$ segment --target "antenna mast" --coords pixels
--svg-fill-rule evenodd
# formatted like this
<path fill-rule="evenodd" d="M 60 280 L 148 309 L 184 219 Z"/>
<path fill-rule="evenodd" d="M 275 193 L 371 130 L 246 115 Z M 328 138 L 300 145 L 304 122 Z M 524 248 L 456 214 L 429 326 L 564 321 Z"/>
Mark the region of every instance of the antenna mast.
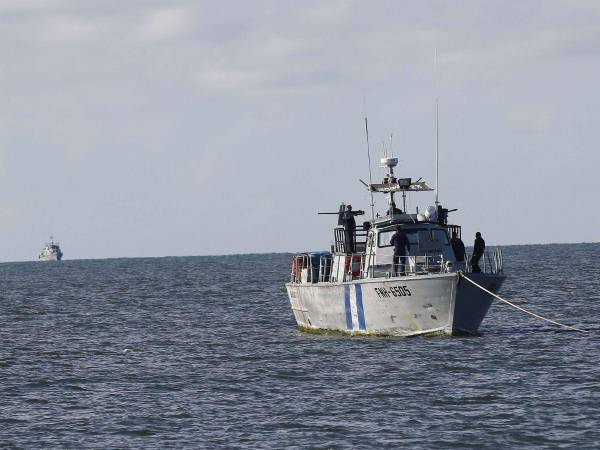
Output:
<path fill-rule="evenodd" d="M 369 136 L 368 127 L 368 121 L 366 115 L 365 116 L 365 123 L 366 139 L 368 155 L 369 178 L 369 188 L 371 199 L 371 204 L 372 220 L 373 222 L 375 217 L 374 210 L 374 198 L 372 190 L 371 191 L 372 179 L 371 161 L 370 152 Z"/>
<path fill-rule="evenodd" d="M 439 185 L 439 101 L 436 97 L 436 184 L 435 197 L 435 201 L 436 207 L 439 203 L 438 195 Z"/>
<path fill-rule="evenodd" d="M 436 112 L 436 151 L 436 171 L 435 194 L 435 205 L 438 206 L 439 204 L 439 94 L 439 90 L 437 84 L 437 49 L 436 47 L 434 58 L 434 80 L 436 91 L 436 98 L 435 102 Z"/>

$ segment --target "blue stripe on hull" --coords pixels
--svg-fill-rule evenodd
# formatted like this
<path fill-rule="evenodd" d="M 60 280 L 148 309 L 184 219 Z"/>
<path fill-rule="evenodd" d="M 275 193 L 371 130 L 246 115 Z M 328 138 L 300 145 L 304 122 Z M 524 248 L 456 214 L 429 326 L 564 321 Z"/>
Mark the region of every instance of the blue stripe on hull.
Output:
<path fill-rule="evenodd" d="M 357 309 L 359 330 L 366 330 L 365 316 L 362 298 L 362 288 L 360 284 L 355 284 Z"/>
<path fill-rule="evenodd" d="M 345 303 L 346 324 L 348 330 L 352 330 L 353 328 L 352 314 L 351 310 L 350 301 L 350 286 L 346 284 L 345 289 L 345 299 L 344 297 Z"/>

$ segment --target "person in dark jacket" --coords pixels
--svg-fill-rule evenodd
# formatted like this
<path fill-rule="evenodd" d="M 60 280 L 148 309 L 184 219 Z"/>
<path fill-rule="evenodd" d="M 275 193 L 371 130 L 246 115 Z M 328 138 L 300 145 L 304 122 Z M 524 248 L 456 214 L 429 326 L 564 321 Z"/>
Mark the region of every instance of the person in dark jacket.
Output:
<path fill-rule="evenodd" d="M 397 230 L 391 238 L 390 244 L 394 246 L 393 266 L 393 270 L 394 276 L 401 275 L 405 275 L 406 256 L 410 249 L 410 243 L 406 235 L 399 225 L 396 230 Z"/>
<path fill-rule="evenodd" d="M 464 244 L 460 238 L 457 235 L 456 231 L 452 232 L 451 244 L 455 254 L 457 262 L 458 261 L 464 262 L 465 260 L 465 248 Z"/>
<path fill-rule="evenodd" d="M 354 212 L 351 205 L 347 205 L 346 211 L 342 215 L 342 224 L 344 228 L 344 247 L 346 253 L 355 253 L 355 236 L 356 224 L 354 216 L 364 214 L 364 211 L 358 211 Z"/>
<path fill-rule="evenodd" d="M 474 242 L 474 246 L 473 253 L 471 259 L 472 272 L 480 274 L 481 270 L 479 266 L 479 262 L 484 253 L 485 247 L 485 241 L 481 236 L 481 232 L 476 232 L 476 238 Z"/>

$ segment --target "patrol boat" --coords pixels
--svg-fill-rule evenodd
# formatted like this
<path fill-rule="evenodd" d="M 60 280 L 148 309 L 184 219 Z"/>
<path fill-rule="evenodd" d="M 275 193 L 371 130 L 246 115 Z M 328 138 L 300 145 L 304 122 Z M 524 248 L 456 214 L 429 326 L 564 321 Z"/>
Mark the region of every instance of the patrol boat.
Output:
<path fill-rule="evenodd" d="M 384 216 L 376 215 L 359 230 L 353 232 L 354 243 L 348 244 L 347 230 L 339 226 L 334 229 L 334 243 L 330 252 L 307 253 L 295 255 L 292 261 L 291 281 L 286 286 L 293 313 L 300 329 L 305 331 L 340 332 L 355 335 L 392 335 L 399 336 L 476 334 L 492 302 L 492 296 L 461 279 L 461 273 L 492 292 L 496 292 L 504 281 L 502 252 L 500 248 L 488 249 L 482 257 L 481 266 L 471 267 L 468 257 L 458 262 L 448 235 L 454 231 L 460 238 L 461 226 L 447 223 L 448 210 L 439 205 L 429 207 L 422 213 L 406 213 L 406 193 L 433 191 L 424 181 L 395 177 L 394 170 L 398 163 L 398 158 L 388 157 L 380 161 L 389 171 L 380 184 L 365 184 L 371 193 L 381 193 L 389 195 L 389 209 Z M 399 273 L 393 263 L 394 251 L 390 241 L 399 226 L 411 242 L 408 256 L 401 257 L 404 273 Z M 404 210 L 396 209 L 395 196 L 398 192 L 402 194 Z M 342 204 L 338 224 L 341 225 Z"/>
<path fill-rule="evenodd" d="M 59 246 L 59 243 L 53 241 L 52 235 L 50 238 L 50 242 L 47 243 L 38 257 L 39 261 L 61 261 L 63 254 Z"/>

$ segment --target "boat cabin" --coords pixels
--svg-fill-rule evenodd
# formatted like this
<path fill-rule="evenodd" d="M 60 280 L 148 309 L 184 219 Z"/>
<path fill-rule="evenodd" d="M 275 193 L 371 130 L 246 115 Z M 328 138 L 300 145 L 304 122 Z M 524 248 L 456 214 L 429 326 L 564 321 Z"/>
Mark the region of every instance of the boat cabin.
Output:
<path fill-rule="evenodd" d="M 456 258 L 450 242 L 449 227 L 436 222 L 424 221 L 418 221 L 417 215 L 402 214 L 383 219 L 375 220 L 372 227 L 370 222 L 366 222 L 362 230 L 355 233 L 355 252 L 351 254 L 345 250 L 344 228 L 335 228 L 334 233 L 335 243 L 331 252 L 332 278 L 336 280 L 348 279 L 349 266 L 361 266 L 359 278 L 367 278 L 390 277 L 394 275 L 394 247 L 390 242 L 399 225 L 407 236 L 410 246 L 409 253 L 401 263 L 405 266 L 404 271 L 408 274 L 428 272 L 440 272 L 449 265 L 456 263 Z M 455 230 L 461 227 L 451 226 Z M 321 259 L 327 256 L 321 255 Z"/>

